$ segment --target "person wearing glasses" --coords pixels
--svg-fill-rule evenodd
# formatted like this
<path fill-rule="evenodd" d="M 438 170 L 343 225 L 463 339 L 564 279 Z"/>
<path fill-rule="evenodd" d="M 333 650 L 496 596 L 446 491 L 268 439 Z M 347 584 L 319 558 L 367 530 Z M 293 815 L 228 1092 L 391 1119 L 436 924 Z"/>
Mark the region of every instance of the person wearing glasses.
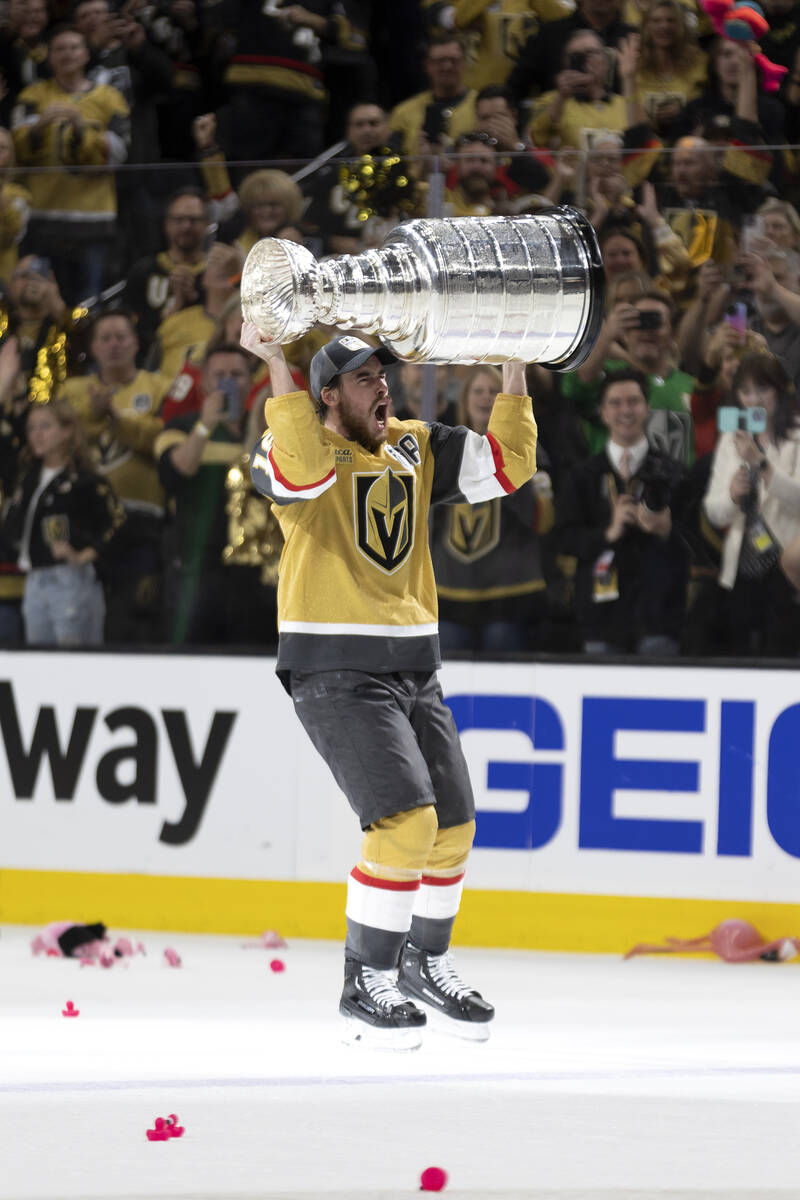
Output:
<path fill-rule="evenodd" d="M 407 156 L 427 155 L 441 151 L 461 134 L 475 127 L 475 91 L 465 86 L 464 75 L 466 63 L 464 49 L 458 37 L 454 35 L 433 41 L 429 44 L 423 65 L 431 87 L 403 101 L 391 111 L 389 119 L 390 130 L 402 140 L 402 153 Z"/>
<path fill-rule="evenodd" d="M 555 90 L 543 94 L 535 103 L 530 132 L 536 145 L 553 149 L 590 149 L 593 137 L 600 133 L 619 132 L 641 123 L 644 115 L 636 91 L 636 73 L 638 66 L 638 35 L 632 34 L 622 40 L 616 55 L 605 46 L 597 33 L 585 28 L 572 34 L 565 46 L 561 70 L 555 78 Z M 615 60 L 622 86 L 622 95 L 610 90 Z"/>
<path fill-rule="evenodd" d="M 144 257 L 134 263 L 129 274 L 123 300 L 125 306 L 135 313 L 138 319 L 137 331 L 143 356 L 153 340 L 160 322 L 169 312 L 201 303 L 201 280 L 207 261 L 205 246 L 209 222 L 206 198 L 199 189 L 185 188 L 174 193 L 167 202 L 164 219 L 165 249 L 157 254 Z"/>

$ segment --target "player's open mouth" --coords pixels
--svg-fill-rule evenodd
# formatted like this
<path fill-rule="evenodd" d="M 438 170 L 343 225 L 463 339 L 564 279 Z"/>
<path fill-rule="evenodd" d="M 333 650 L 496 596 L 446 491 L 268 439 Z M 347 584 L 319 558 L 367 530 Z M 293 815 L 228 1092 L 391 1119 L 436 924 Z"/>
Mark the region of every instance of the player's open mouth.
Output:
<path fill-rule="evenodd" d="M 388 403 L 379 403 L 376 408 L 374 414 L 378 424 L 381 429 L 385 429 L 388 412 Z"/>

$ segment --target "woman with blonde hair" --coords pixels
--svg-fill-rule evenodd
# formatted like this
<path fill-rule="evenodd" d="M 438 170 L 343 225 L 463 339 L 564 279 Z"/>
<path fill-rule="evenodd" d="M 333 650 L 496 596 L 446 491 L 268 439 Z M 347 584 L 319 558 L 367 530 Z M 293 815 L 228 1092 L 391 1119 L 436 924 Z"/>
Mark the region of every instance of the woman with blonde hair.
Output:
<path fill-rule="evenodd" d="M 303 238 L 297 226 L 303 211 L 303 196 L 299 187 L 283 170 L 264 168 L 248 174 L 241 183 L 237 194 L 232 187 L 224 156 L 216 141 L 216 118 L 212 112 L 196 117 L 193 123 L 193 135 L 200 159 L 212 219 L 220 225 L 220 240 L 232 241 L 246 253 L 260 238 L 273 236 L 302 243 Z"/>
<path fill-rule="evenodd" d="M 53 400 L 30 408 L 27 424 L 28 452 L 33 461 L 23 475 L 5 514 L 5 535 L 18 547 L 18 565 L 26 575 L 22 609 L 26 643 L 42 645 L 99 645 L 103 640 L 105 601 L 96 566 L 115 531 L 124 520 L 124 510 L 107 482 L 89 468 L 82 427 L 75 411 L 65 400 Z"/>
<path fill-rule="evenodd" d="M 302 214 L 303 200 L 300 188 L 285 172 L 275 169 L 261 169 L 247 176 L 242 183 L 238 192 L 239 203 L 245 220 L 245 228 L 235 241 L 246 254 L 255 242 L 265 237 L 278 237 L 298 242 L 302 242 L 302 236 L 296 226 Z"/>
<path fill-rule="evenodd" d="M 543 559 L 542 538 L 553 525 L 552 484 L 543 466 L 541 447 L 536 453 L 540 464 L 534 477 L 511 495 L 473 504 L 438 505 L 432 513 L 431 547 L 439 601 L 439 632 L 442 651 L 518 652 L 528 649 L 535 636 L 535 627 L 545 617 L 547 609 Z M 501 374 L 494 366 L 477 365 L 466 374 L 461 392 L 459 422 L 481 435 L 486 433 L 495 399 L 502 387 Z"/>
<path fill-rule="evenodd" d="M 636 78 L 637 95 L 651 123 L 661 133 L 666 133 L 687 103 L 701 94 L 707 77 L 707 59 L 697 43 L 696 32 L 689 13 L 677 0 L 656 0 L 645 13 L 642 20 L 640 57 Z"/>

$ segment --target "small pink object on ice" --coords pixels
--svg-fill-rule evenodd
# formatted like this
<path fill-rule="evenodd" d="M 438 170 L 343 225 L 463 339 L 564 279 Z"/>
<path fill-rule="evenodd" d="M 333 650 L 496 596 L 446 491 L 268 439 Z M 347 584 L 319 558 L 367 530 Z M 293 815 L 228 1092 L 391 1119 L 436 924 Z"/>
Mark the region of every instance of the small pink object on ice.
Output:
<path fill-rule="evenodd" d="M 761 959 L 767 961 L 787 961 L 800 955 L 800 937 L 784 937 L 769 941 L 748 921 L 732 917 L 721 922 L 708 933 L 694 938 L 666 937 L 666 944 L 640 943 L 631 948 L 625 955 L 626 959 L 646 953 L 712 953 L 727 963 L 741 963 Z"/>
<path fill-rule="evenodd" d="M 171 967 L 182 967 L 182 962 L 180 956 L 173 948 L 166 948 L 164 951 L 164 957 L 167 964 Z"/>
<path fill-rule="evenodd" d="M 62 1016 L 67 1017 L 78 1017 L 80 1014 L 80 1010 L 76 1009 L 72 1001 L 68 1000 L 66 1003 L 66 1008 L 62 1012 Z"/>
<path fill-rule="evenodd" d="M 276 958 L 271 960 L 269 964 L 270 968 L 273 972 L 278 973 L 285 971 L 285 963 L 280 959 Z"/>
<path fill-rule="evenodd" d="M 277 949 L 280 948 L 287 948 L 287 943 L 277 931 L 270 930 L 262 932 L 260 939 L 261 945 L 267 948 Z"/>
<path fill-rule="evenodd" d="M 177 1124 L 178 1119 L 176 1114 L 171 1114 L 166 1118 L 160 1117 L 155 1119 L 153 1129 L 146 1129 L 146 1138 L 151 1141 L 167 1141 L 173 1138 L 182 1137 L 185 1131 L 183 1127 Z"/>
<path fill-rule="evenodd" d="M 422 1173 L 420 1179 L 420 1191 L 426 1191 L 437 1192 L 443 1190 L 447 1182 L 448 1177 L 446 1171 L 439 1167 L 434 1166 L 425 1169 Z"/>
<path fill-rule="evenodd" d="M 258 941 L 243 943 L 243 948 L 276 949 L 288 948 L 288 944 L 277 931 L 271 930 L 267 930 L 260 934 Z"/>
<path fill-rule="evenodd" d="M 178 1124 L 178 1119 L 177 1115 L 173 1113 L 166 1118 L 166 1122 L 169 1133 L 169 1137 L 182 1137 L 185 1131 L 183 1127 Z"/>

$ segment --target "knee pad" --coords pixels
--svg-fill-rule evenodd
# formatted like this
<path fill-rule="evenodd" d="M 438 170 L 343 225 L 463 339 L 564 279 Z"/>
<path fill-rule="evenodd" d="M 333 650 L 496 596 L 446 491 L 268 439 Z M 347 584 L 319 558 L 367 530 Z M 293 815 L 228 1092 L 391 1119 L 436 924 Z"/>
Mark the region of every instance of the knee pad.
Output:
<path fill-rule="evenodd" d="M 368 827 L 363 838 L 361 869 L 374 877 L 394 880 L 419 879 L 430 856 L 436 838 L 438 826 L 436 811 L 434 805 L 427 805 L 382 818 Z"/>
<path fill-rule="evenodd" d="M 472 821 L 438 830 L 429 858 L 425 865 L 425 873 L 442 877 L 456 876 L 462 873 L 474 839 L 476 823 Z"/>

